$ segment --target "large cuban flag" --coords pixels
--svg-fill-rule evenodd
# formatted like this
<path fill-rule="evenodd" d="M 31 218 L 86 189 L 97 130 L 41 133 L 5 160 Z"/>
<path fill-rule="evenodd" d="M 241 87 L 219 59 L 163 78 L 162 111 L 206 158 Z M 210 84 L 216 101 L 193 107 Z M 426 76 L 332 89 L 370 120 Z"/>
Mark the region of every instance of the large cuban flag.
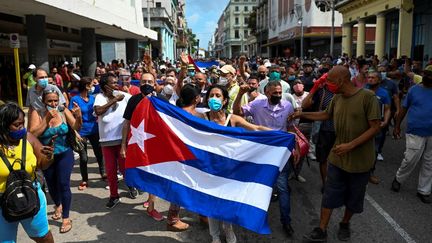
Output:
<path fill-rule="evenodd" d="M 197 213 L 236 224 L 261 234 L 270 234 L 270 229 L 267 223 L 267 212 L 269 205 L 273 186 L 279 173 L 287 162 L 295 143 L 294 135 L 279 131 L 249 131 L 239 128 L 221 126 L 207 120 L 195 117 L 179 108 L 157 98 L 143 98 L 136 108 L 131 120 L 131 130 L 128 143 L 126 163 L 126 181 L 131 185 Z"/>

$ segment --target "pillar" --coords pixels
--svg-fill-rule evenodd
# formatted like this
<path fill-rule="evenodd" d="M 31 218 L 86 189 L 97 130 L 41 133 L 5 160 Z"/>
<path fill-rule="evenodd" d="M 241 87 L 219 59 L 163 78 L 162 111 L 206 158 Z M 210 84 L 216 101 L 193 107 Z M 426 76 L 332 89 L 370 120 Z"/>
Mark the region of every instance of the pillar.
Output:
<path fill-rule="evenodd" d="M 96 65 L 97 59 L 96 40 L 95 29 L 93 28 L 82 28 L 81 31 L 82 56 L 82 65 L 81 70 L 83 75 L 85 76 L 94 77 L 95 75 Z"/>
<path fill-rule="evenodd" d="M 375 45 L 375 56 L 376 54 L 380 60 L 384 55 L 385 53 L 385 27 L 386 29 L 385 21 L 386 23 L 385 14 L 383 13 L 379 13 L 377 16 L 376 22 Z"/>
<path fill-rule="evenodd" d="M 138 40 L 134 39 L 127 39 L 125 40 L 126 46 L 126 60 L 128 64 L 130 60 L 133 63 L 137 61 L 138 59 Z"/>
<path fill-rule="evenodd" d="M 348 23 L 344 23 L 342 27 L 342 54 L 345 53 L 347 53 L 350 58 L 352 55 L 352 24 Z"/>
<path fill-rule="evenodd" d="M 359 19 L 357 27 L 357 50 L 356 55 L 357 57 L 361 56 L 365 56 L 365 20 L 363 19 Z"/>
<path fill-rule="evenodd" d="M 399 23 L 398 40 L 397 57 L 401 57 L 401 56 L 405 55 L 410 58 L 411 54 L 412 38 L 413 28 L 413 10 L 414 6 L 413 4 L 413 0 L 402 0 L 401 7 L 399 11 Z"/>
<path fill-rule="evenodd" d="M 35 64 L 36 67 L 40 67 L 48 71 L 49 71 L 48 53 L 47 38 L 45 26 L 46 26 L 45 19 L 45 15 L 26 15 L 26 22 L 28 53 L 30 63 Z"/>
<path fill-rule="evenodd" d="M 97 41 L 96 44 L 96 54 L 97 60 L 98 62 L 102 62 L 102 50 L 101 41 Z"/>

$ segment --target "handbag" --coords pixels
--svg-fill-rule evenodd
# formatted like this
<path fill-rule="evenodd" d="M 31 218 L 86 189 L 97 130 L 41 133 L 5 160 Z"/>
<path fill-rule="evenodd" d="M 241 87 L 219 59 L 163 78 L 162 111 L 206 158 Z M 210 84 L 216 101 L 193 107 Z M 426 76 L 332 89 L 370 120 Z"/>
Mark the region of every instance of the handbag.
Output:
<path fill-rule="evenodd" d="M 77 132 L 68 124 L 68 132 L 66 138 L 67 144 L 74 150 L 72 151 L 78 152 L 82 151 L 84 149 L 84 145 L 80 138 L 77 136 Z"/>
<path fill-rule="evenodd" d="M 303 133 L 299 130 L 297 126 L 293 126 L 294 128 L 295 133 L 296 137 L 296 142 L 298 145 L 299 149 L 300 157 L 304 157 L 308 154 L 310 145 L 309 144 L 308 140 Z"/>

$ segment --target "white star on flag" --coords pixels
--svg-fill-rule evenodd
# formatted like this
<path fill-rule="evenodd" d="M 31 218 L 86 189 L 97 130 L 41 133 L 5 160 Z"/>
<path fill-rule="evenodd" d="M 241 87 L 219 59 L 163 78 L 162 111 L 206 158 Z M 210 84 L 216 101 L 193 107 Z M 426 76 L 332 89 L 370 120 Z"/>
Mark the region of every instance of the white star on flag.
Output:
<path fill-rule="evenodd" d="M 135 144 L 136 144 L 139 146 L 143 153 L 145 153 L 144 146 L 144 141 L 152 138 L 155 137 L 153 134 L 147 133 L 145 132 L 144 125 L 144 119 L 137 128 L 136 128 L 131 125 L 131 135 L 132 135 L 129 141 L 128 145 Z"/>

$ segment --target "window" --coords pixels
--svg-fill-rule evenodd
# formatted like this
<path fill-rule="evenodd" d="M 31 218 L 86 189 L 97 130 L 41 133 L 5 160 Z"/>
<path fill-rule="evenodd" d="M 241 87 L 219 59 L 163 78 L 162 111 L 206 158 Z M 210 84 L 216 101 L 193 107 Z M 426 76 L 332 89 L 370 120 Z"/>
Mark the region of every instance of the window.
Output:
<path fill-rule="evenodd" d="M 248 30 L 244 30 L 244 38 L 248 38 Z"/>
<path fill-rule="evenodd" d="M 235 37 L 236 39 L 240 38 L 239 30 L 235 30 Z"/>
<path fill-rule="evenodd" d="M 244 11 L 248 12 L 246 11 L 248 11 L 248 6 L 244 6 Z"/>
<path fill-rule="evenodd" d="M 235 19 L 235 24 L 238 25 L 239 23 L 239 18 L 237 16 Z"/>
<path fill-rule="evenodd" d="M 235 6 L 235 11 L 239 11 L 239 6 Z"/>
<path fill-rule="evenodd" d="M 161 8 L 162 6 L 161 7 L 161 2 L 156 2 L 156 6 L 157 8 Z"/>
<path fill-rule="evenodd" d="M 248 17 L 245 17 L 244 20 L 244 24 L 247 25 L 248 25 L 249 21 Z"/>

